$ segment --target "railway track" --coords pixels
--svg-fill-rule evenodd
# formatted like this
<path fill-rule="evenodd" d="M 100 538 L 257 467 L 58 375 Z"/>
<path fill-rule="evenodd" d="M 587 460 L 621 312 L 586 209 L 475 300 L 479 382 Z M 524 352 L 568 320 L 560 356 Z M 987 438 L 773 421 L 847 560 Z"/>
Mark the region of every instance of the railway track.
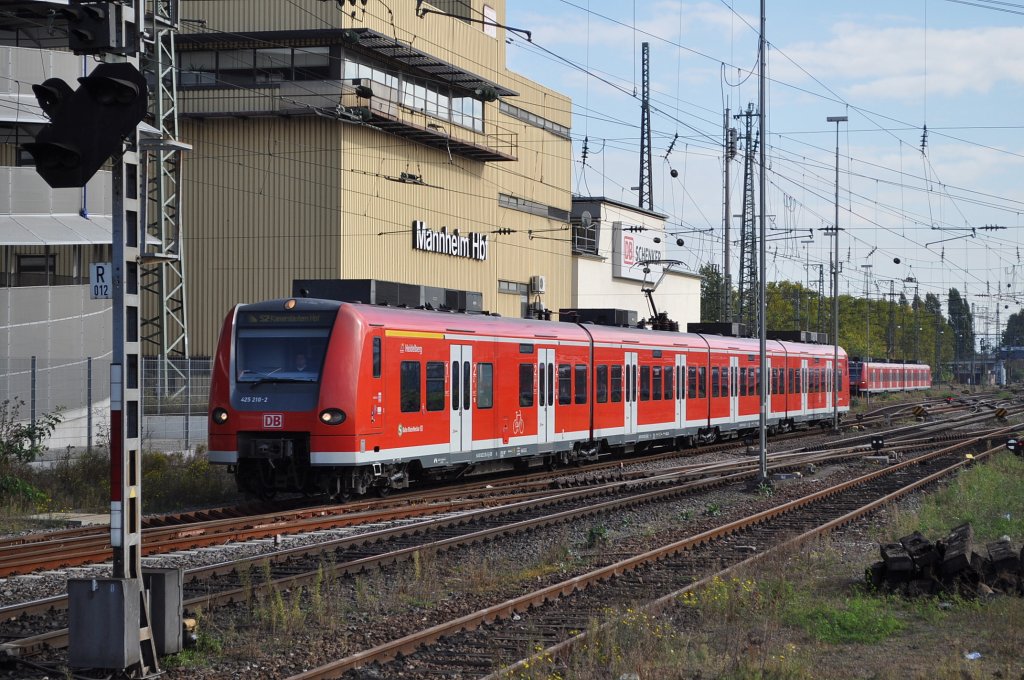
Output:
<path fill-rule="evenodd" d="M 404 528 L 378 531 L 315 546 L 282 551 L 271 559 L 261 557 L 192 570 L 187 573 L 187 609 L 210 607 L 251 597 L 256 580 L 251 573 L 264 569 L 262 588 L 286 590 L 309 584 L 321 575 L 325 563 L 332 565 L 333 574 L 346 574 L 411 558 L 420 551 L 438 552 L 492 540 L 583 517 L 616 512 L 630 506 L 653 503 L 751 477 L 754 473 L 753 461 L 736 461 L 731 468 L 723 463 L 701 471 L 693 469 L 651 476 L 642 480 L 607 484 L 604 488 L 584 489 L 556 494 L 549 492 L 547 498 L 520 502 L 507 507 L 479 511 L 454 517 L 414 523 Z M 0 610 L 0 619 L 8 623 L 1 634 L 9 641 L 5 646 L 9 653 L 24 655 L 65 644 L 66 632 L 51 628 L 61 624 L 66 601 L 61 596 Z M 825 462 L 827 455 L 820 452 L 777 453 L 772 462 L 772 469 L 790 469 L 795 466 L 805 466 L 811 461 Z M 851 447 L 842 456 L 863 456 L 864 451 Z M 41 633 L 33 629 L 47 625 L 52 629 Z"/>
<path fill-rule="evenodd" d="M 334 529 L 467 510 L 508 502 L 511 495 L 544 494 L 551 488 L 569 488 L 648 477 L 652 473 L 642 470 L 624 472 L 625 460 L 610 460 L 581 468 L 579 472 L 565 471 L 526 474 L 498 480 L 487 480 L 403 495 L 395 498 L 344 504 L 304 506 L 298 501 L 290 502 L 299 507 L 267 510 L 264 504 L 152 517 L 143 531 L 143 556 L 151 556 L 241 541 L 274 538 L 282 535 Z M 104 562 L 110 553 L 108 529 L 80 528 L 0 541 L 0 577 Z M 705 456 L 736 449 L 738 442 L 732 441 L 706 447 L 658 453 L 627 459 L 631 468 L 701 455 Z M 868 433 L 810 446 L 806 450 L 825 450 L 839 442 L 849 448 L 878 436 Z M 916 423 L 885 433 L 890 440 L 942 426 Z M 812 431 L 802 431 L 774 439 L 771 446 L 818 434 Z"/>
<path fill-rule="evenodd" d="M 643 608 L 654 612 L 673 606 L 681 595 L 720 575 L 864 517 L 879 507 L 931 484 L 973 462 L 964 459 L 959 444 L 863 476 L 684 539 L 656 547 L 632 557 L 467 614 L 417 630 L 296 675 L 291 680 L 398 677 L 409 678 L 504 678 L 544 659 L 559 658 L 584 641 L 591 621 L 602 619 L 609 609 Z M 983 459 L 1003 447 L 976 453 L 974 460 Z M 783 543 L 779 537 L 796 535 Z"/>

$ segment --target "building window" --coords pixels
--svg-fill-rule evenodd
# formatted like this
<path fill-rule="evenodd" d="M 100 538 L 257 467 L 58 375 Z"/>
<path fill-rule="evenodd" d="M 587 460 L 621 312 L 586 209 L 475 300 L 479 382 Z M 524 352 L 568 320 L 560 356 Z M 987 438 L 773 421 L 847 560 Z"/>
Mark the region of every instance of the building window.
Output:
<path fill-rule="evenodd" d="M 487 5 L 483 5 L 483 14 L 484 22 L 483 27 L 484 33 L 490 37 L 495 38 L 497 37 L 497 13 L 494 7 Z"/>
<path fill-rule="evenodd" d="M 520 295 L 520 318 L 533 318 L 529 308 L 529 284 L 502 280 L 498 280 L 498 292 L 504 294 Z"/>
<path fill-rule="evenodd" d="M 40 286 L 49 285 L 56 271 L 56 253 L 46 255 L 17 255 L 17 286 Z"/>
<path fill-rule="evenodd" d="M 324 80 L 332 78 L 330 46 L 311 46 L 300 48 L 277 47 L 273 48 L 187 51 L 177 54 L 181 86 L 214 86 L 228 84 L 242 85 L 307 80 Z"/>
<path fill-rule="evenodd" d="M 598 255 L 598 227 L 597 223 L 593 222 L 589 225 L 577 224 L 573 224 L 573 234 L 572 249 L 574 253 L 581 254 Z"/>
<path fill-rule="evenodd" d="M 571 139 L 571 133 L 569 128 L 549 120 L 543 117 L 516 106 L 507 103 L 502 100 L 499 103 L 499 110 L 509 116 L 535 127 L 540 128 L 566 139 Z"/>
<path fill-rule="evenodd" d="M 429 0 L 429 4 L 433 5 L 443 12 L 461 19 L 467 19 L 471 18 L 472 3 L 468 0 Z"/>

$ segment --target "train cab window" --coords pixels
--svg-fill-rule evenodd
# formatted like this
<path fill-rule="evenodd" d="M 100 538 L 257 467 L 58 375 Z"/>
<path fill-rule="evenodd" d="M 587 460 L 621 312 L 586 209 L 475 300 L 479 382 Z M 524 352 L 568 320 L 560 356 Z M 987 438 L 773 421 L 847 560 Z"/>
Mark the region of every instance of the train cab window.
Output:
<path fill-rule="evenodd" d="M 445 366 L 444 362 L 427 362 L 426 367 L 426 409 L 429 411 L 435 411 L 444 410 L 445 405 L 444 396 Z"/>
<path fill-rule="evenodd" d="M 381 377 L 381 337 L 373 337 L 372 354 L 373 377 L 377 378 Z"/>
<path fill-rule="evenodd" d="M 534 364 L 519 364 L 519 405 L 522 407 L 532 407 L 534 403 Z M 541 376 L 543 376 L 543 370 L 541 370 Z M 541 391 L 542 396 L 544 391 Z"/>
<path fill-rule="evenodd" d="M 571 403 L 571 366 L 568 364 L 560 364 L 558 367 L 558 403 L 561 405 L 566 405 Z"/>
<path fill-rule="evenodd" d="M 711 382 L 712 380 L 711 389 L 711 394 L 712 398 L 720 397 L 720 371 L 719 367 L 712 367 Z"/>
<path fill-rule="evenodd" d="M 421 366 L 419 362 L 413 361 L 403 361 L 400 365 L 400 412 L 419 412 L 421 403 L 421 391 L 420 378 Z"/>
<path fill-rule="evenodd" d="M 611 401 L 614 403 L 620 403 L 622 400 L 622 375 L 623 371 L 621 365 L 611 365 L 610 383 Z"/>
<path fill-rule="evenodd" d="M 608 365 L 598 365 L 596 368 L 595 387 L 596 391 L 596 399 L 598 403 L 606 403 L 608 400 Z"/>
<path fill-rule="evenodd" d="M 490 363 L 477 363 L 477 399 L 476 407 L 482 409 L 490 409 L 493 405 L 493 365 Z"/>
<path fill-rule="evenodd" d="M 692 399 L 697 398 L 697 367 L 691 365 L 688 369 L 688 376 L 687 381 L 688 385 L 687 389 L 688 393 L 688 398 Z"/>
<path fill-rule="evenodd" d="M 652 396 L 654 400 L 662 400 L 662 366 L 654 366 L 652 369 Z"/>
<path fill-rule="evenodd" d="M 575 404 L 583 404 L 587 403 L 587 366 L 584 364 L 575 364 L 574 369 L 574 374 L 575 382 L 574 386 L 575 394 Z"/>
<path fill-rule="evenodd" d="M 666 366 L 664 369 L 664 396 L 665 400 L 671 400 L 673 397 L 673 382 L 672 367 Z"/>

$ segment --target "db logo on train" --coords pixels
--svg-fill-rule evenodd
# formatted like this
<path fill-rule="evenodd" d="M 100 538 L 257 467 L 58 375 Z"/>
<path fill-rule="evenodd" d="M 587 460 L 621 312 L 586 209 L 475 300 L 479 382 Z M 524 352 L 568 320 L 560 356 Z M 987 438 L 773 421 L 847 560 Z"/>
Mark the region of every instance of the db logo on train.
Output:
<path fill-rule="evenodd" d="M 266 429 L 279 429 L 283 428 L 283 414 L 263 414 L 263 427 Z"/>

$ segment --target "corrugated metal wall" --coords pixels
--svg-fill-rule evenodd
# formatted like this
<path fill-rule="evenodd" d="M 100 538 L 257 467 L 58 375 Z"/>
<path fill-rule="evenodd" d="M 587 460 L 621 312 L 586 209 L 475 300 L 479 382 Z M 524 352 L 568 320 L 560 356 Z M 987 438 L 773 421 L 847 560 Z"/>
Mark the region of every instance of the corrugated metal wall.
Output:
<path fill-rule="evenodd" d="M 195 148 L 184 157 L 185 223 L 191 354 L 199 357 L 213 352 L 223 317 L 233 304 L 289 295 L 293 278 L 371 278 L 478 291 L 484 294 L 484 308 L 508 316 L 520 316 L 520 296 L 498 294 L 498 280 L 527 283 L 532 275 L 545 275 L 548 291 L 542 301 L 551 309 L 568 306 L 570 298 L 571 234 L 564 221 L 498 206 L 499 193 L 567 211 L 571 209 L 571 142 L 499 112 L 498 102 L 485 103 L 485 126 L 514 134 L 516 161 L 481 162 L 364 126 L 312 116 L 184 119 L 182 138 Z M 182 2 L 183 15 L 207 20 L 207 30 L 238 31 L 368 27 L 410 43 L 415 47 L 521 93 L 512 103 L 569 127 L 570 99 L 505 70 L 503 29 L 496 38 L 486 36 L 479 25 L 433 14 L 417 20 L 412 2 L 395 9 L 394 22 L 379 3 L 356 7 L 360 20 L 342 19 L 336 3 L 311 2 L 301 8 L 274 0 Z M 412 225 L 418 219 L 431 228 L 488 233 L 489 251 L 485 262 L 413 250 Z M 181 110 L 211 110 L 209 91 L 185 91 Z M 404 172 L 422 176 L 423 185 L 393 181 Z M 496 1 L 498 21 L 504 20 L 504 3 Z M 507 235 L 490 234 L 499 227 L 515 230 Z M 237 111 L 235 103 L 223 102 L 223 111 Z M 188 102 L 190 97 L 206 98 L 201 104 Z M 269 109 L 266 102 L 248 108 Z"/>

